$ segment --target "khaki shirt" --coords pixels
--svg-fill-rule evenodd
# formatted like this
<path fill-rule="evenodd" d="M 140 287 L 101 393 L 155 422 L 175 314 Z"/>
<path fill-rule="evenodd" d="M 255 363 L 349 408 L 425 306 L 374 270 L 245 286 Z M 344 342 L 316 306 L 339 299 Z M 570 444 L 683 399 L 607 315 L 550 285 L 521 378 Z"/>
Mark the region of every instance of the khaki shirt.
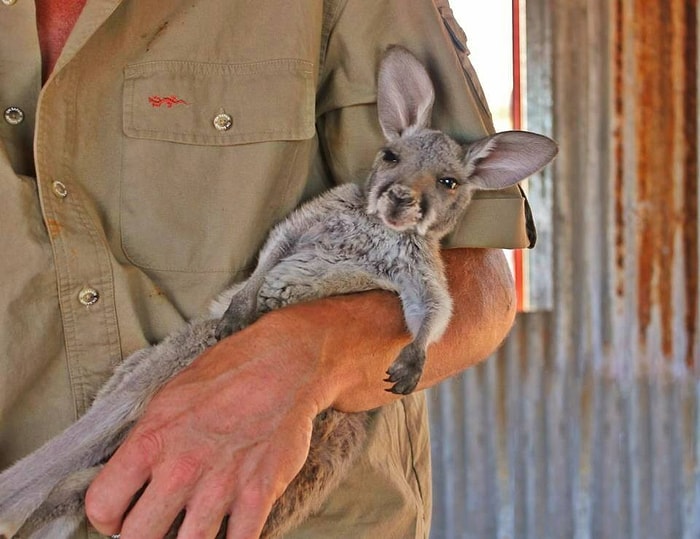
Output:
<path fill-rule="evenodd" d="M 382 139 L 376 120 L 375 81 L 378 60 L 388 44 L 404 44 L 427 63 L 437 86 L 434 122 L 463 141 L 479 137 L 491 130 L 489 115 L 467 59 L 463 40 L 446 3 L 426 0 L 271 1 L 217 0 L 88 0 L 51 77 L 42 89 L 40 57 L 33 0 L 0 4 L 0 112 L 0 186 L 0 468 L 7 466 L 74 421 L 90 404 L 98 388 L 124 356 L 161 338 L 203 310 L 212 296 L 250 270 L 268 230 L 306 198 L 337 182 L 362 182 Z M 294 533 L 293 537 L 426 537 L 430 518 L 430 467 L 423 397 L 416 395 L 376 412 L 368 448 L 357 466 L 319 514 Z M 476 199 L 453 241 L 460 245 L 514 247 L 527 246 L 522 198 L 516 188 Z"/>

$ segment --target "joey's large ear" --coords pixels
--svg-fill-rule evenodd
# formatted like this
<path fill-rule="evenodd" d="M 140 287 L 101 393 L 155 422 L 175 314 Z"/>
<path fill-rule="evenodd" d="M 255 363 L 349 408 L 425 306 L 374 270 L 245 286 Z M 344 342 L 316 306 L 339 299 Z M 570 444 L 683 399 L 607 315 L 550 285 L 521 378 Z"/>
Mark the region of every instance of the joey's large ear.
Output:
<path fill-rule="evenodd" d="M 378 79 L 378 92 L 377 101 L 379 121 L 383 132 L 387 140 L 392 140 L 400 136 L 409 129 L 423 128 L 429 126 L 434 98 L 434 91 L 432 83 L 426 70 L 419 60 L 405 48 L 398 46 L 392 46 L 387 51 L 380 64 Z"/>
<path fill-rule="evenodd" d="M 479 189 L 501 189 L 515 184 L 540 170 L 554 158 L 558 151 L 558 147 L 554 141 L 542 135 L 523 131 L 508 131 L 493 135 L 477 141 L 467 146 L 464 162 L 470 171 L 470 181 L 474 182 Z"/>

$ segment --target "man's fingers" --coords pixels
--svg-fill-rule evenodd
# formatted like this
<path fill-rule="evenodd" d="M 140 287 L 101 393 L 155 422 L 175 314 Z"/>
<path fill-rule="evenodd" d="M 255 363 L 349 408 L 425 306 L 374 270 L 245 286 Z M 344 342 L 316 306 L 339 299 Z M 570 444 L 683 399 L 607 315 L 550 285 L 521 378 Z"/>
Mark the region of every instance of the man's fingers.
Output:
<path fill-rule="evenodd" d="M 241 492 L 230 509 L 227 530 L 227 539 L 255 539 L 259 538 L 272 507 L 275 501 L 275 496 L 271 493 L 262 488 L 250 487 Z"/>
<path fill-rule="evenodd" d="M 119 533 L 123 539 L 134 539 L 159 538 L 164 535 L 179 512 L 184 507 L 194 485 L 203 473 L 202 458 L 179 455 L 174 459 L 164 459 L 163 442 L 161 437 L 149 430 L 134 431 L 110 459 L 90 487 L 86 496 L 86 515 L 97 530 L 108 535 Z M 148 480 L 148 485 L 136 502 L 132 504 L 134 496 Z"/>
<path fill-rule="evenodd" d="M 95 528 L 103 534 L 108 535 L 116 534 L 120 531 L 123 518 L 131 503 L 134 496 L 150 478 L 151 470 L 150 458 L 143 458 L 143 452 L 149 450 L 145 447 L 150 442 L 143 442 L 143 444 L 133 446 L 126 444 L 119 448 L 94 480 L 86 493 L 85 506 L 86 515 Z"/>
<path fill-rule="evenodd" d="M 231 502 L 232 494 L 234 488 L 232 484 L 216 481 L 201 485 L 187 505 L 185 518 L 179 530 L 178 537 L 183 538 L 199 537 L 214 538 L 221 527 L 223 520 L 227 516 Z"/>
<path fill-rule="evenodd" d="M 163 496 L 159 491 L 163 490 L 157 482 L 152 482 L 147 488 L 123 521 L 119 539 L 161 539 L 169 530 L 186 503 L 186 496 L 182 493 L 176 491 L 167 496 Z"/>
<path fill-rule="evenodd" d="M 151 481 L 141 496 L 136 502 L 124 520 L 120 533 L 122 539 L 160 539 L 166 534 L 182 509 L 186 507 L 194 486 L 201 476 L 202 470 L 201 461 L 184 457 L 180 457 L 168 466 L 162 466 L 155 470 Z"/>
<path fill-rule="evenodd" d="M 276 445 L 268 446 L 258 464 L 252 471 L 248 480 L 239 484 L 237 495 L 230 507 L 227 539 L 257 539 L 260 535 L 275 502 L 283 493 L 301 467 L 308 451 L 309 440 L 304 430 L 299 430 L 294 437 L 287 437 L 290 443 L 278 446 Z M 299 441 L 303 442 L 301 447 L 297 446 Z M 294 450 L 298 448 L 300 452 Z"/>

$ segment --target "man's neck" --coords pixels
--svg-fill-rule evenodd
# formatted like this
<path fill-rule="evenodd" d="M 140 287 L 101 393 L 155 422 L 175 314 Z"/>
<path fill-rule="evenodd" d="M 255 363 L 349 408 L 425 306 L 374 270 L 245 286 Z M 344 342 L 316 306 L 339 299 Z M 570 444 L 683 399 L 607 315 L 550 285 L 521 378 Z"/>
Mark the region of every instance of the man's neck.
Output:
<path fill-rule="evenodd" d="M 62 50 L 87 0 L 36 0 L 36 5 L 38 34 L 42 57 L 42 72 L 43 80 L 46 81 L 51 73 Z"/>

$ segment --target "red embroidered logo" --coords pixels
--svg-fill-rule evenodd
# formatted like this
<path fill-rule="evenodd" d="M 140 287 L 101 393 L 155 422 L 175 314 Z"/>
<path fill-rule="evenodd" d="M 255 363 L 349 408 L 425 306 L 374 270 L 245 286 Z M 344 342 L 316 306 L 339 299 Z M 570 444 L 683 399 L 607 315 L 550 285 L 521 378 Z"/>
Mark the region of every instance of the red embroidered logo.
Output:
<path fill-rule="evenodd" d="M 153 95 L 148 98 L 149 103 L 154 107 L 158 108 L 164 105 L 168 108 L 171 108 L 175 105 L 188 105 L 189 103 L 173 95 L 169 96 L 159 96 Z"/>

